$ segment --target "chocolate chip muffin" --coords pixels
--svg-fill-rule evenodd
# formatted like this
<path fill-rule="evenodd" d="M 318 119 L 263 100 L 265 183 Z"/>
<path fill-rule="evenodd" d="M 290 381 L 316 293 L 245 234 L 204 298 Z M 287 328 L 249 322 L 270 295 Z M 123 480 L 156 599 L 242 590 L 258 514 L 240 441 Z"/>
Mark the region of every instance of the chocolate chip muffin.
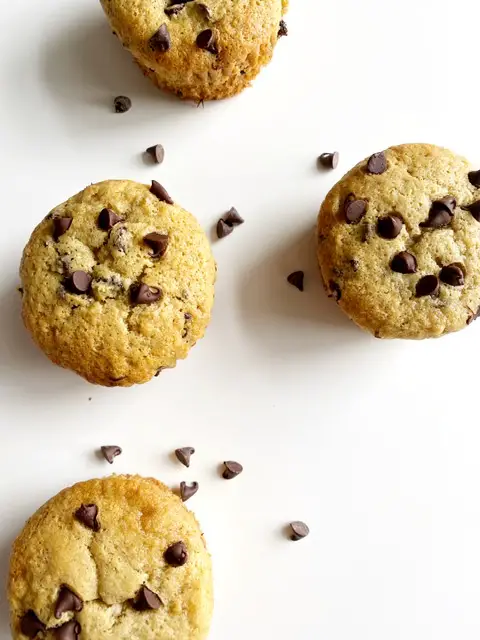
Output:
<path fill-rule="evenodd" d="M 10 604 L 12 637 L 16 640 L 33 639 L 60 640 L 202 640 L 207 637 L 213 606 L 211 561 L 196 519 L 170 490 L 158 481 L 137 476 L 113 476 L 108 478 L 83 482 L 64 490 L 44 505 L 30 519 L 14 544 L 10 564 L 8 595 Z"/>
<path fill-rule="evenodd" d="M 209 322 L 214 295 L 215 265 L 207 238 L 194 217 L 174 202 L 162 186 L 154 181 L 151 187 L 129 181 L 106 181 L 90 186 L 53 210 L 35 229 L 24 251 L 20 272 L 23 290 L 22 318 L 35 341 L 53 362 L 76 372 L 91 382 L 107 386 L 127 386 L 148 381 L 162 369 L 174 367 L 177 360 L 186 357 L 191 347 L 202 337 Z"/>
<path fill-rule="evenodd" d="M 373 155 L 356 166 L 333 187 L 321 208 L 318 220 L 318 258 L 326 291 L 357 324 L 380 338 L 404 338 L 417 339 L 440 336 L 460 329 L 476 318 L 480 304 L 480 172 L 473 169 L 466 160 L 445 149 L 425 144 L 405 144 Z"/>
<path fill-rule="evenodd" d="M 205 0 L 201 2 L 197 0 L 100 0 L 114 32 L 126 48 L 130 51 L 145 74 L 161 88 L 169 90 L 182 97 L 199 101 L 224 98 L 241 92 L 270 60 L 278 39 L 287 34 L 287 28 L 281 17 L 287 9 L 288 0 Z"/>

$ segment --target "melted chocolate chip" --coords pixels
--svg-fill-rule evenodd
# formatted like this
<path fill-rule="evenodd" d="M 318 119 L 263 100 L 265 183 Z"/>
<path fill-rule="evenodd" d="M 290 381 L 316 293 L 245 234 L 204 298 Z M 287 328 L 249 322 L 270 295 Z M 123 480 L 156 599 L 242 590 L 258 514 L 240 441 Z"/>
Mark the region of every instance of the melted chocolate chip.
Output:
<path fill-rule="evenodd" d="M 198 482 L 193 482 L 189 484 L 185 482 L 180 482 L 180 491 L 181 501 L 185 502 L 195 495 L 199 488 Z"/>
<path fill-rule="evenodd" d="M 206 29 L 197 36 L 196 43 L 199 48 L 207 51 L 213 54 L 217 54 L 218 52 L 215 35 L 211 29 Z"/>
<path fill-rule="evenodd" d="M 475 187 L 480 188 L 480 170 L 476 171 L 473 171 L 468 173 L 468 178 L 471 184 Z"/>
<path fill-rule="evenodd" d="M 377 234 L 381 237 L 388 240 L 395 239 L 401 232 L 403 225 L 403 220 L 397 215 L 392 214 L 390 215 L 384 216 L 378 219 L 377 224 Z"/>
<path fill-rule="evenodd" d="M 296 271 L 287 276 L 287 280 L 292 286 L 296 287 L 299 291 L 303 292 L 304 290 L 304 272 L 302 271 Z"/>
<path fill-rule="evenodd" d="M 153 179 L 150 190 L 152 194 L 156 196 L 159 200 L 167 203 L 168 204 L 173 204 L 173 201 L 163 186 L 158 182 Z"/>
<path fill-rule="evenodd" d="M 439 282 L 438 278 L 434 275 L 426 275 L 420 279 L 417 283 L 416 288 L 416 297 L 432 296 L 437 294 L 439 289 Z"/>
<path fill-rule="evenodd" d="M 169 240 L 169 236 L 155 232 L 153 232 L 146 235 L 143 240 L 152 250 L 151 257 L 154 258 L 158 258 L 163 257 L 167 249 Z"/>
<path fill-rule="evenodd" d="M 239 463 L 235 461 L 224 461 L 224 470 L 222 474 L 222 478 L 229 480 L 235 478 L 243 472 L 243 466 Z"/>
<path fill-rule="evenodd" d="M 72 293 L 81 294 L 85 293 L 89 290 L 92 281 L 92 277 L 84 271 L 79 270 L 72 273 L 66 284 L 68 288 Z"/>
<path fill-rule="evenodd" d="M 358 224 L 365 214 L 367 210 L 367 203 L 365 200 L 357 199 L 351 194 L 346 198 L 343 209 L 345 218 L 347 224 Z"/>
<path fill-rule="evenodd" d="M 100 213 L 98 219 L 98 225 L 103 231 L 108 231 L 113 228 L 113 227 L 124 219 L 116 214 L 112 209 L 104 208 Z"/>
<path fill-rule="evenodd" d="M 374 175 L 379 175 L 383 173 L 387 170 L 387 161 L 384 152 L 380 152 L 372 155 L 369 159 L 367 163 L 367 172 Z"/>
<path fill-rule="evenodd" d="M 131 300 L 133 304 L 152 304 L 156 302 L 161 298 L 163 294 L 161 289 L 157 287 L 151 287 L 143 283 L 132 286 L 131 291 Z"/>
<path fill-rule="evenodd" d="M 73 619 L 63 625 L 52 630 L 54 636 L 56 640 L 78 640 L 81 632 L 81 625 L 77 621 Z"/>
<path fill-rule="evenodd" d="M 171 46 L 171 40 L 167 25 L 164 22 L 159 28 L 151 37 L 149 41 L 149 45 L 152 50 L 163 53 L 168 51 Z"/>
<path fill-rule="evenodd" d="M 97 505 L 93 504 L 82 504 L 80 508 L 76 511 L 74 515 L 77 520 L 88 528 L 96 532 L 100 531 L 100 525 L 97 518 L 98 514 L 98 509 Z"/>
<path fill-rule="evenodd" d="M 67 587 L 68 586 L 63 585 L 60 590 L 55 606 L 55 610 L 54 612 L 55 618 L 60 619 L 63 614 L 67 612 L 80 612 L 83 608 L 83 602 L 80 597 Z"/>
<path fill-rule="evenodd" d="M 137 611 L 158 610 L 163 604 L 161 598 L 155 593 L 151 590 L 145 586 L 142 586 L 136 595 L 134 600 L 132 601 L 132 605 Z"/>
<path fill-rule="evenodd" d="M 188 552 L 185 544 L 181 540 L 172 545 L 165 551 L 164 556 L 165 561 L 170 565 L 176 567 L 183 566 L 187 562 L 188 558 Z"/>
<path fill-rule="evenodd" d="M 69 229 L 72 223 L 73 219 L 69 217 L 65 217 L 61 218 L 53 218 L 53 236 L 56 241 Z"/>
<path fill-rule="evenodd" d="M 28 610 L 23 616 L 20 621 L 20 627 L 21 633 L 31 639 L 36 638 L 37 634 L 46 630 L 46 625 L 39 620 L 35 613 L 31 610 Z"/>
<path fill-rule="evenodd" d="M 192 447 L 182 447 L 184 448 L 179 448 L 175 450 L 175 454 L 177 458 L 187 469 L 190 465 L 191 456 L 195 453 L 195 449 Z"/>
<path fill-rule="evenodd" d="M 406 251 L 402 251 L 394 256 L 390 264 L 391 269 L 395 272 L 403 274 L 410 274 L 415 273 L 417 269 L 417 265 L 416 258 L 410 253 Z"/>
<path fill-rule="evenodd" d="M 290 523 L 290 539 L 293 541 L 298 541 L 304 538 L 309 535 L 309 527 L 303 522 L 299 521 L 295 521 Z"/>
<path fill-rule="evenodd" d="M 286 22 L 283 20 L 281 20 L 279 24 L 278 37 L 278 38 L 288 36 L 288 30 Z"/>
<path fill-rule="evenodd" d="M 132 103 L 130 98 L 126 96 L 117 96 L 114 100 L 114 109 L 116 113 L 124 113 L 130 110 Z"/>
<path fill-rule="evenodd" d="M 442 282 L 451 286 L 464 286 L 464 274 L 463 270 L 459 264 L 453 263 L 443 267 L 440 272 L 440 279 Z"/>
<path fill-rule="evenodd" d="M 118 446 L 112 445 L 106 446 L 101 446 L 101 451 L 106 461 L 110 464 L 113 464 L 114 458 L 122 454 L 122 448 Z"/>

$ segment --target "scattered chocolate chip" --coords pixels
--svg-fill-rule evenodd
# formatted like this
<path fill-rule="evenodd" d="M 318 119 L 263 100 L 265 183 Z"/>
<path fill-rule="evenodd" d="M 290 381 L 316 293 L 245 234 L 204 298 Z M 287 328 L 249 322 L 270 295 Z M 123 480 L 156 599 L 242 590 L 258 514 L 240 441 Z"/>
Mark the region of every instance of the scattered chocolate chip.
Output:
<path fill-rule="evenodd" d="M 102 230 L 107 231 L 111 229 L 117 224 L 123 220 L 123 218 L 117 215 L 112 209 L 104 208 L 100 213 L 98 217 L 98 225 Z"/>
<path fill-rule="evenodd" d="M 63 235 L 70 227 L 72 223 L 73 219 L 69 217 L 57 218 L 53 218 L 53 228 L 54 226 L 53 236 L 56 241 L 58 241 L 59 237 Z"/>
<path fill-rule="evenodd" d="M 63 585 L 60 590 L 55 606 L 55 610 L 54 612 L 55 618 L 60 619 L 63 614 L 67 612 L 80 612 L 83 608 L 83 602 L 80 597 L 68 588 L 67 586 Z"/>
<path fill-rule="evenodd" d="M 439 228 L 449 225 L 452 219 L 456 205 L 455 198 L 448 196 L 432 203 L 430 210 L 428 219 L 420 224 L 421 227 Z"/>
<path fill-rule="evenodd" d="M 296 271 L 287 276 L 287 280 L 288 282 L 302 292 L 304 291 L 304 272 L 302 271 Z"/>
<path fill-rule="evenodd" d="M 228 226 L 235 227 L 240 225 L 244 223 L 244 219 L 239 214 L 235 207 L 231 207 L 229 211 L 223 216 L 223 220 Z"/>
<path fill-rule="evenodd" d="M 362 242 L 368 242 L 372 239 L 375 234 L 375 228 L 373 224 L 371 223 L 366 222 L 363 226 L 362 233 Z"/>
<path fill-rule="evenodd" d="M 143 240 L 152 250 L 151 257 L 158 258 L 163 257 L 167 249 L 169 240 L 169 236 L 155 232 L 153 232 L 146 235 Z"/>
<path fill-rule="evenodd" d="M 81 294 L 86 293 L 89 289 L 92 281 L 92 277 L 84 271 L 79 270 L 72 273 L 66 284 L 72 293 Z"/>
<path fill-rule="evenodd" d="M 279 24 L 278 37 L 278 38 L 286 36 L 288 36 L 288 30 L 286 22 L 283 20 L 281 20 Z"/>
<path fill-rule="evenodd" d="M 387 161 L 384 152 L 380 152 L 372 155 L 369 159 L 367 163 L 367 173 L 375 175 L 379 175 L 383 173 L 387 170 Z"/>
<path fill-rule="evenodd" d="M 158 181 L 152 180 L 152 184 L 150 189 L 151 193 L 157 197 L 161 201 L 165 202 L 169 204 L 173 204 L 173 201 L 167 192 L 164 188 Z"/>
<path fill-rule="evenodd" d="M 360 265 L 359 261 L 355 259 L 351 259 L 350 261 L 350 265 L 351 265 L 353 271 L 356 272 L 358 271 Z"/>
<path fill-rule="evenodd" d="M 402 251 L 395 255 L 392 260 L 390 264 L 391 269 L 395 272 L 403 274 L 408 274 L 415 273 L 417 269 L 417 264 L 416 259 L 410 252 Z"/>
<path fill-rule="evenodd" d="M 152 50 L 163 53 L 168 51 L 171 46 L 171 40 L 167 25 L 164 22 L 159 28 L 151 37 L 149 41 L 149 45 Z"/>
<path fill-rule="evenodd" d="M 56 640 L 78 640 L 81 632 L 81 625 L 77 621 L 73 619 L 59 627 L 52 629 L 53 633 Z"/>
<path fill-rule="evenodd" d="M 322 167 L 329 169 L 334 169 L 338 166 L 339 158 L 339 154 L 337 151 L 332 153 L 324 153 L 319 156 L 318 161 Z"/>
<path fill-rule="evenodd" d="M 195 453 L 195 449 L 192 447 L 182 447 L 184 448 L 179 448 L 175 450 L 175 454 L 177 458 L 184 466 L 188 468 L 190 466 L 190 462 L 191 456 Z"/>
<path fill-rule="evenodd" d="M 157 287 L 151 287 L 143 283 L 137 285 L 133 285 L 131 288 L 131 300 L 133 304 L 150 304 L 154 303 L 159 300 L 162 296 L 162 290 Z"/>
<path fill-rule="evenodd" d="M 232 233 L 234 228 L 226 223 L 223 219 L 220 219 L 217 224 L 216 230 L 217 232 L 217 236 L 220 240 L 221 239 L 227 236 Z"/>
<path fill-rule="evenodd" d="M 243 466 L 239 463 L 234 461 L 224 461 L 224 470 L 222 474 L 222 478 L 229 480 L 234 478 L 241 474 L 243 470 Z"/>
<path fill-rule="evenodd" d="M 164 147 L 160 143 L 150 147 L 146 149 L 146 153 L 158 164 L 163 163 L 165 155 Z"/>
<path fill-rule="evenodd" d="M 199 488 L 198 482 L 193 482 L 189 484 L 185 482 L 180 482 L 180 491 L 181 501 L 185 502 L 195 495 Z"/>
<path fill-rule="evenodd" d="M 114 109 L 116 113 L 124 113 L 130 110 L 132 103 L 130 98 L 126 96 L 117 96 L 114 100 Z"/>
<path fill-rule="evenodd" d="M 215 35 L 211 29 L 206 29 L 197 36 L 196 43 L 199 48 L 207 51 L 213 54 L 217 54 L 218 52 Z"/>
<path fill-rule="evenodd" d="M 403 224 L 403 220 L 398 216 L 392 214 L 379 218 L 377 222 L 377 234 L 381 237 L 385 239 L 393 239 L 397 237 L 401 232 Z"/>
<path fill-rule="evenodd" d="M 451 265 L 445 266 L 441 269 L 439 277 L 442 282 L 449 285 L 454 286 L 464 286 L 464 273 L 460 265 L 453 263 Z"/>
<path fill-rule="evenodd" d="M 434 275 L 428 275 L 423 277 L 417 282 L 416 289 L 416 297 L 420 297 L 432 295 L 437 295 L 439 288 L 439 282 L 438 278 Z"/>
<path fill-rule="evenodd" d="M 96 532 L 100 531 L 100 525 L 97 518 L 98 514 L 98 507 L 94 504 L 82 504 L 80 508 L 74 514 L 76 519 L 83 524 L 88 528 Z"/>
<path fill-rule="evenodd" d="M 295 521 L 290 523 L 290 539 L 293 541 L 298 541 L 304 538 L 309 535 L 310 531 L 308 526 L 303 522 L 299 521 Z"/>
<path fill-rule="evenodd" d="M 465 207 L 478 222 L 480 222 L 480 200 L 479 200 L 466 207 Z"/>
<path fill-rule="evenodd" d="M 112 445 L 106 446 L 101 446 L 101 451 L 105 459 L 109 464 L 113 463 L 115 457 L 119 456 L 122 452 L 122 448 L 118 446 Z"/>
<path fill-rule="evenodd" d="M 468 177 L 469 180 L 472 185 L 478 188 L 480 188 L 480 170 L 476 171 L 469 172 Z"/>
<path fill-rule="evenodd" d="M 161 598 L 155 593 L 151 590 L 145 586 L 142 586 L 136 595 L 134 600 L 132 601 L 132 605 L 137 611 L 158 610 L 163 604 Z"/>
<path fill-rule="evenodd" d="M 329 287 L 331 296 L 337 303 L 341 298 L 341 290 L 338 284 L 330 279 L 329 283 Z"/>
<path fill-rule="evenodd" d="M 185 544 L 181 540 L 172 545 L 165 551 L 164 556 L 165 561 L 170 565 L 176 567 L 183 566 L 187 562 L 188 558 L 188 552 Z"/>
<path fill-rule="evenodd" d="M 35 613 L 31 610 L 28 610 L 23 616 L 20 621 L 20 627 L 21 633 L 31 639 L 36 638 L 37 634 L 46 630 L 46 625 L 39 620 Z"/>
<path fill-rule="evenodd" d="M 367 210 L 367 203 L 365 200 L 357 199 L 351 194 L 346 198 L 344 205 L 344 213 L 345 219 L 348 224 L 355 224 L 359 223 L 364 216 Z"/>

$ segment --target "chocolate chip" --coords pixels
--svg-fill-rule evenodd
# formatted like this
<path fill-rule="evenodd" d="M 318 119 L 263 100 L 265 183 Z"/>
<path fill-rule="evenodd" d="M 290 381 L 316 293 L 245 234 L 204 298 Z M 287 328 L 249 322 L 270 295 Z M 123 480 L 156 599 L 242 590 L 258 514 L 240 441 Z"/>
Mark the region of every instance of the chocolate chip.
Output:
<path fill-rule="evenodd" d="M 206 4 L 202 3 L 197 3 L 197 8 L 201 10 L 203 12 L 204 16 L 207 20 L 211 20 L 212 18 L 212 14 L 210 9 Z"/>
<path fill-rule="evenodd" d="M 417 264 L 416 259 L 410 252 L 402 251 L 395 255 L 390 264 L 391 269 L 395 272 L 403 274 L 408 274 L 415 273 L 417 269 Z"/>
<path fill-rule="evenodd" d="M 74 514 L 76 519 L 88 528 L 96 532 L 100 531 L 100 525 L 97 518 L 98 514 L 98 507 L 94 504 L 82 504 L 80 508 Z"/>
<path fill-rule="evenodd" d="M 151 193 L 157 197 L 161 201 L 165 202 L 169 204 L 173 204 L 173 201 L 167 192 L 164 188 L 158 181 L 152 180 L 152 184 L 150 189 Z"/>
<path fill-rule="evenodd" d="M 432 203 L 430 210 L 428 219 L 420 224 L 421 227 L 439 228 L 449 225 L 452 219 L 456 205 L 455 198 L 448 196 Z"/>
<path fill-rule="evenodd" d="M 480 170 L 476 171 L 469 172 L 468 177 L 469 180 L 472 185 L 478 188 L 480 188 Z"/>
<path fill-rule="evenodd" d="M 169 240 L 169 236 L 155 232 L 153 232 L 146 235 L 143 240 L 152 250 L 151 257 L 158 258 L 163 257 L 167 249 L 168 244 Z"/>
<path fill-rule="evenodd" d="M 309 535 L 310 531 L 308 526 L 303 522 L 299 521 L 295 521 L 290 523 L 290 539 L 293 541 L 298 541 L 304 538 Z"/>
<path fill-rule="evenodd" d="M 231 207 L 229 211 L 223 216 L 223 220 L 227 225 L 231 227 L 235 227 L 240 225 L 244 223 L 244 219 L 239 214 L 235 207 Z"/>
<path fill-rule="evenodd" d="M 453 286 L 464 286 L 464 273 L 460 265 L 454 263 L 443 267 L 440 272 L 440 280 L 444 283 Z"/>
<path fill-rule="evenodd" d="M 184 319 L 188 321 L 192 319 L 192 314 L 187 312 L 188 313 L 184 313 Z"/>
<path fill-rule="evenodd" d="M 403 220 L 399 216 L 393 215 L 388 215 L 378 219 L 377 224 L 377 234 L 381 237 L 385 239 L 393 239 L 397 237 L 400 233 L 403 225 Z"/>
<path fill-rule="evenodd" d="M 21 633 L 31 639 L 36 638 L 37 634 L 46 630 L 46 625 L 39 620 L 35 613 L 31 610 L 28 610 L 23 616 L 20 621 L 20 627 Z"/>
<path fill-rule="evenodd" d="M 101 446 L 101 451 L 105 459 L 109 464 L 113 463 L 115 457 L 119 456 L 122 452 L 122 448 L 118 446 L 112 445 L 106 446 Z"/>
<path fill-rule="evenodd" d="M 163 53 L 168 51 L 171 46 L 171 41 L 170 34 L 168 30 L 167 26 L 164 22 L 159 28 L 151 37 L 149 41 L 149 45 L 152 50 Z"/>
<path fill-rule="evenodd" d="M 78 294 L 86 293 L 89 289 L 92 281 L 92 277 L 84 271 L 79 270 L 72 273 L 66 284 L 71 292 Z"/>
<path fill-rule="evenodd" d="M 161 598 L 155 593 L 151 590 L 145 586 L 142 586 L 136 595 L 134 600 L 132 601 L 132 605 L 137 611 L 158 610 L 163 604 Z"/>
<path fill-rule="evenodd" d="M 329 283 L 330 294 L 337 303 L 341 298 L 341 290 L 339 286 L 335 281 L 331 280 L 330 279 Z"/>
<path fill-rule="evenodd" d="M 296 271 L 287 276 L 287 280 L 288 282 L 302 292 L 304 291 L 304 272 L 302 271 Z"/>
<path fill-rule="evenodd" d="M 420 297 L 427 296 L 431 295 L 432 296 L 437 294 L 439 289 L 439 281 L 437 277 L 433 275 L 428 275 L 423 277 L 417 282 L 416 289 L 416 297 Z"/>
<path fill-rule="evenodd" d="M 73 219 L 69 217 L 65 217 L 61 218 L 53 218 L 53 228 L 54 226 L 53 236 L 56 241 L 58 241 L 59 237 L 63 235 L 70 227 L 72 223 Z"/>
<path fill-rule="evenodd" d="M 133 285 L 131 288 L 131 300 L 133 304 L 152 304 L 158 301 L 162 296 L 162 290 L 157 287 L 151 287 L 143 283 L 137 285 Z"/>
<path fill-rule="evenodd" d="M 117 215 L 112 209 L 104 208 L 100 213 L 98 219 L 98 226 L 103 230 L 108 232 L 111 228 L 123 220 L 123 218 Z"/>
<path fill-rule="evenodd" d="M 243 466 L 239 463 L 234 461 L 224 461 L 224 470 L 222 474 L 222 478 L 229 480 L 234 478 L 241 474 L 243 470 Z"/>
<path fill-rule="evenodd" d="M 197 36 L 196 43 L 199 48 L 207 51 L 213 54 L 217 54 L 218 52 L 215 35 L 211 29 L 206 29 Z"/>
<path fill-rule="evenodd" d="M 185 502 L 195 495 L 199 488 L 198 482 L 193 482 L 189 484 L 185 482 L 180 482 L 180 496 L 182 501 Z"/>
<path fill-rule="evenodd" d="M 53 633 L 56 640 L 78 640 L 81 632 L 81 625 L 74 619 L 61 626 L 53 629 Z"/>
<path fill-rule="evenodd" d="M 465 207 L 478 222 L 480 222 L 480 200 L 479 200 L 466 207 Z"/>
<path fill-rule="evenodd" d="M 182 447 L 184 448 L 179 448 L 175 450 L 175 454 L 177 458 L 184 466 L 188 468 L 190 466 L 190 462 L 191 456 L 195 453 L 195 449 L 192 447 Z"/>
<path fill-rule="evenodd" d="M 157 144 L 146 149 L 146 153 L 158 164 L 163 163 L 165 155 L 164 147 L 160 144 Z"/>
<path fill-rule="evenodd" d="M 176 0 L 173 0 L 169 7 L 165 8 L 165 14 L 169 16 L 170 17 L 178 15 L 188 2 L 193 1 L 191 0 L 184 0 L 180 2 Z"/>
<path fill-rule="evenodd" d="M 332 153 L 324 153 L 319 156 L 318 161 L 322 167 L 329 169 L 334 169 L 338 166 L 339 158 L 339 154 L 337 151 Z"/>
<path fill-rule="evenodd" d="M 227 236 L 233 232 L 234 227 L 229 225 L 222 219 L 220 219 L 217 224 L 216 230 L 217 232 L 217 236 L 220 240 L 221 239 Z"/>
<path fill-rule="evenodd" d="M 364 216 L 367 210 L 367 203 L 365 200 L 357 199 L 351 194 L 346 198 L 344 205 L 344 213 L 345 219 L 348 224 L 355 224 L 359 223 Z"/>
<path fill-rule="evenodd" d="M 286 22 L 283 20 L 281 20 L 279 24 L 278 37 L 278 38 L 286 36 L 288 36 L 288 30 Z"/>
<path fill-rule="evenodd" d="M 362 233 L 362 242 L 369 242 L 373 237 L 375 233 L 375 228 L 373 224 L 371 223 L 366 222 L 363 226 Z"/>
<path fill-rule="evenodd" d="M 60 590 L 55 606 L 55 610 L 54 612 L 55 618 L 60 619 L 64 612 L 80 612 L 83 608 L 83 602 L 80 597 L 68 588 L 67 586 L 63 585 Z"/>
<path fill-rule="evenodd" d="M 161 373 L 166 367 L 160 367 L 156 372 L 154 375 L 154 377 L 158 377 Z"/>
<path fill-rule="evenodd" d="M 452 215 L 457 205 L 456 199 L 452 196 L 446 196 L 432 203 L 432 207 L 438 209 L 447 209 Z"/>
<path fill-rule="evenodd" d="M 360 265 L 359 261 L 355 259 L 351 259 L 350 261 L 350 265 L 351 265 L 353 271 L 356 272 L 358 271 Z"/>
<path fill-rule="evenodd" d="M 176 567 L 183 566 L 187 562 L 188 558 L 188 552 L 185 544 L 181 540 L 172 545 L 165 551 L 164 556 L 165 561 L 170 565 Z"/>
<path fill-rule="evenodd" d="M 369 159 L 367 163 L 367 172 L 374 175 L 379 175 L 383 173 L 387 170 L 387 161 L 384 152 L 380 152 L 372 155 Z"/>
<path fill-rule="evenodd" d="M 479 307 L 476 312 L 472 312 L 469 316 L 467 320 L 466 324 L 469 325 L 480 316 L 480 307 Z"/>
<path fill-rule="evenodd" d="M 130 110 L 132 103 L 130 98 L 126 96 L 117 96 L 114 100 L 114 108 L 116 113 L 124 113 Z"/>

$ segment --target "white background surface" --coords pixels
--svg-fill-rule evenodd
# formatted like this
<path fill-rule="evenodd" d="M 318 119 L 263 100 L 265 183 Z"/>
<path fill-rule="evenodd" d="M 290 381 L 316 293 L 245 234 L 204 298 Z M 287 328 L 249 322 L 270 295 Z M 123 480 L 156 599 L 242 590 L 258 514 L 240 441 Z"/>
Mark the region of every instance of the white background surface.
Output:
<path fill-rule="evenodd" d="M 28 516 L 64 485 L 113 471 L 152 474 L 174 486 L 184 479 L 200 481 L 200 491 L 189 503 L 202 522 L 214 559 L 217 603 L 210 639 L 343 640 L 478 640 L 480 632 L 480 441 L 477 355 L 480 344 L 480 324 L 442 340 L 419 343 L 378 341 L 356 329 L 322 293 L 314 257 L 313 230 L 317 209 L 331 185 L 358 160 L 394 143 L 422 141 L 446 145 L 466 156 L 480 169 L 478 53 L 479 4 L 472 1 L 294 0 L 287 20 L 291 36 L 280 41 L 273 63 L 242 96 L 201 109 L 161 94 L 143 78 L 111 33 L 95 0 L 24 0 L 2 4 L 2 36 L 0 40 L 1 204 L 0 263 L 0 399 L 1 403 L 0 572 L 6 574 L 10 544 Z M 220 267 L 212 325 L 187 361 L 144 386 L 121 390 L 97 388 L 54 366 L 33 346 L 21 323 L 17 272 L 21 251 L 33 227 L 53 207 L 91 182 L 109 178 L 158 179 L 210 232 L 219 216 L 234 204 L 247 221 L 229 237 L 212 245 Z M 291 519 L 303 519 L 311 526 L 311 537 L 294 545 L 282 536 L 282 526 Z M 217 464 L 229 457 L 244 463 L 244 474 L 229 484 L 218 477 Z M 159 141 L 166 147 L 166 161 L 160 168 L 143 164 L 141 150 Z M 336 172 L 320 173 L 314 161 L 321 152 L 339 149 L 342 161 Z M 125 450 L 112 469 L 94 455 L 100 444 L 120 444 Z M 188 471 L 168 458 L 175 446 L 193 445 L 198 450 Z M 120 93 L 132 97 L 133 109 L 123 116 L 111 113 L 112 98 Z M 306 271 L 305 294 L 285 284 L 285 275 L 298 268 Z M 5 597 L 1 592 L 0 638 L 9 638 Z"/>

